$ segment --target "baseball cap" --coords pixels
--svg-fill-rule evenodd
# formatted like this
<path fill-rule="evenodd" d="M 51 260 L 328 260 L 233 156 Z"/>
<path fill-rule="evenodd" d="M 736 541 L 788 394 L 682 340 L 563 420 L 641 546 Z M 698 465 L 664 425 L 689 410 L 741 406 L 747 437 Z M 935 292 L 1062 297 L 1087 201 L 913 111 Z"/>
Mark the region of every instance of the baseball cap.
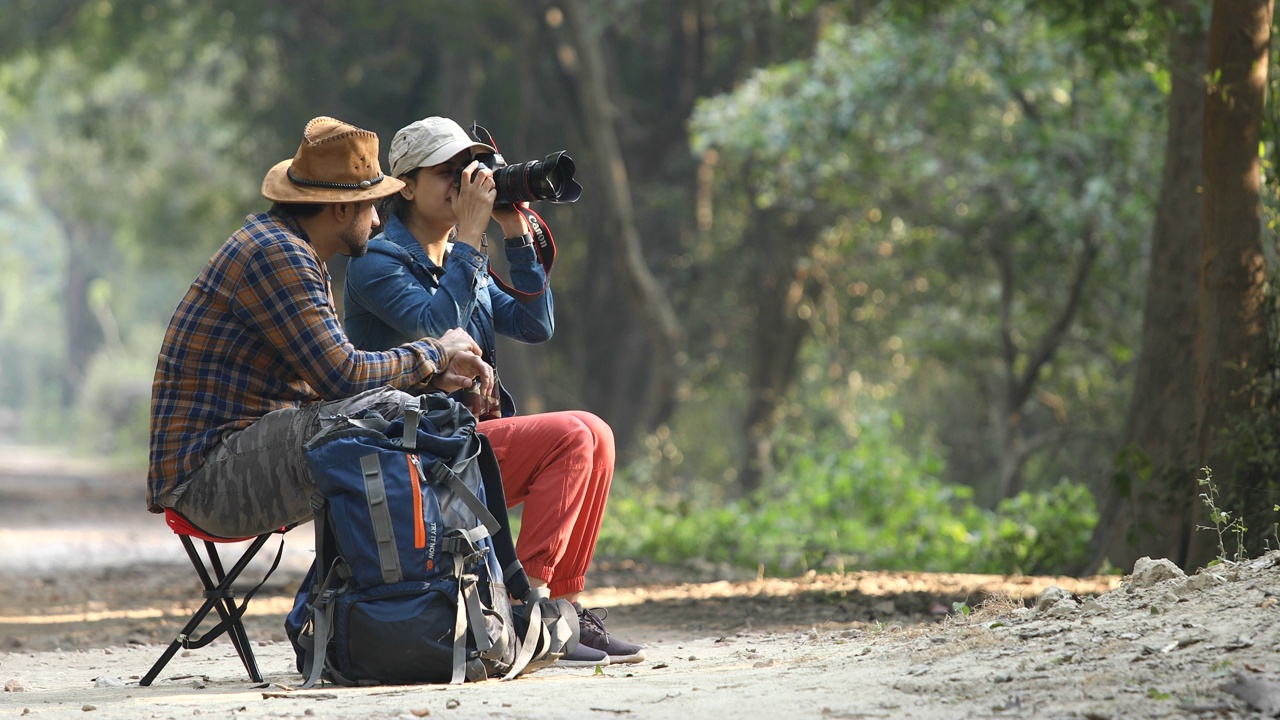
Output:
<path fill-rule="evenodd" d="M 392 140 L 389 151 L 390 175 L 397 178 L 417 168 L 438 165 L 464 151 L 495 153 L 495 147 L 475 141 L 454 120 L 436 116 L 432 116 L 414 122 L 398 131 Z"/>

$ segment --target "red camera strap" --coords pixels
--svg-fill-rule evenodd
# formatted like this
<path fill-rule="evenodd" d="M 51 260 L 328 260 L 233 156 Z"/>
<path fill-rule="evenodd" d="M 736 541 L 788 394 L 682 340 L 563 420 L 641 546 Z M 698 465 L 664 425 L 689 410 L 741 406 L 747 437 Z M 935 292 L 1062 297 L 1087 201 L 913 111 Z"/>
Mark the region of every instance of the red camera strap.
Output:
<path fill-rule="evenodd" d="M 544 220 L 534 210 L 516 204 L 514 208 L 523 215 L 529 225 L 535 251 L 546 276 L 544 287 L 537 292 L 531 293 L 518 290 L 503 280 L 490 264 L 489 273 L 500 289 L 510 296 L 519 300 L 529 300 L 539 297 L 545 290 L 550 281 L 551 270 L 554 262 L 556 251 L 554 240 L 550 231 Z"/>

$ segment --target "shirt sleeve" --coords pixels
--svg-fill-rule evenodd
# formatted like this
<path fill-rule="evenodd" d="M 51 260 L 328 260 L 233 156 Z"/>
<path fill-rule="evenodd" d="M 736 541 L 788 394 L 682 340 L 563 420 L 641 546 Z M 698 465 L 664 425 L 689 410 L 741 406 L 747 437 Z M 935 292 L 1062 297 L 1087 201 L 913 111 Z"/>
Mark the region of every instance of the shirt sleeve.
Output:
<path fill-rule="evenodd" d="M 380 352 L 358 351 L 343 332 L 332 302 L 327 279 L 317 260 L 303 248 L 287 243 L 271 243 L 258 249 L 251 258 L 232 297 L 233 312 L 266 342 L 277 350 L 288 364 L 324 399 L 337 399 L 385 385 L 403 389 L 415 387 L 427 381 L 449 362 L 439 341 L 429 338 Z"/>
<path fill-rule="evenodd" d="M 468 254 L 457 250 L 465 245 L 458 244 L 452 254 L 437 287 L 425 284 L 415 277 L 404 260 L 379 252 L 371 252 L 347 266 L 346 288 L 362 307 L 367 309 L 404 338 L 440 337 L 450 329 L 466 326 L 475 308 L 478 276 L 487 270 L 487 258 L 473 250 Z"/>

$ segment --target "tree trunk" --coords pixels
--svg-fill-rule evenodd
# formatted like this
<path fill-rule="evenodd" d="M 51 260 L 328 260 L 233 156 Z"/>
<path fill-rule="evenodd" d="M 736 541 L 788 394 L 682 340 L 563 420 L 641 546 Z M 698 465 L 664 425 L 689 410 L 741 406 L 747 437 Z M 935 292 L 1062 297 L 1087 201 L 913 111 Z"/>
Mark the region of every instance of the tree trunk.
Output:
<path fill-rule="evenodd" d="M 617 133 L 616 110 L 605 79 L 605 56 L 580 0 L 566 0 L 558 4 L 564 14 L 568 36 L 578 59 L 573 68 L 574 83 L 582 111 L 584 131 L 588 141 L 593 180 L 601 189 L 600 196 L 613 227 L 600 238 L 614 255 L 631 308 L 642 318 L 650 345 L 648 368 L 650 379 L 645 407 L 639 410 L 638 427 L 651 428 L 668 418 L 677 405 L 678 374 L 677 356 L 683 348 L 683 330 L 671 303 L 646 263 L 636 225 L 628 176 Z"/>
<path fill-rule="evenodd" d="M 1000 277 L 999 329 L 1002 349 L 1000 384 L 991 394 L 991 414 L 993 452 L 997 459 L 997 500 L 1012 498 L 1023 490 L 1023 471 L 1029 458 L 1060 434 L 1056 429 L 1031 431 L 1024 424 L 1028 406 L 1036 392 L 1042 369 L 1051 363 L 1065 341 L 1083 303 L 1084 291 L 1100 249 L 1098 234 L 1093 222 L 1088 222 L 1082 230 L 1080 238 L 1082 249 L 1075 261 L 1064 301 L 1049 325 L 1033 347 L 1025 349 L 1018 345 L 1013 321 L 1015 298 L 1018 292 L 1015 262 L 1003 232 L 997 231 L 988 243 Z"/>
<path fill-rule="evenodd" d="M 1251 381 L 1268 360 L 1264 288 L 1266 270 L 1261 241 L 1259 145 L 1268 69 L 1273 0 L 1215 0 L 1209 34 L 1208 69 L 1211 91 L 1206 99 L 1204 133 L 1204 211 L 1196 358 L 1197 461 L 1212 469 L 1216 484 L 1242 486 L 1247 479 L 1237 476 L 1236 460 L 1226 453 L 1220 436 L 1232 420 L 1250 411 L 1254 398 Z M 1181 556 L 1173 559 L 1188 569 L 1204 565 L 1216 555 L 1216 541 L 1206 532 L 1194 533 Z M 1183 521 L 1192 527 L 1205 516 L 1203 506 L 1190 508 Z"/>
<path fill-rule="evenodd" d="M 65 407 L 72 407 L 78 399 L 91 360 L 102 343 L 102 330 L 89 306 L 88 289 L 96 274 L 96 266 L 93 261 L 95 245 L 102 248 L 108 239 L 100 238 L 102 234 L 67 221 L 63 226 L 67 241 L 67 254 L 63 296 L 64 315 L 65 319 L 64 334 L 66 358 L 61 385 L 62 401 Z"/>
<path fill-rule="evenodd" d="M 1139 557 L 1172 557 L 1188 540 L 1191 530 L 1186 521 L 1188 508 L 1197 499 L 1188 482 L 1194 475 L 1193 433 L 1195 424 L 1195 358 L 1197 267 L 1202 225 L 1201 185 L 1205 94 L 1203 75 L 1207 48 L 1205 32 L 1196 0 L 1167 0 L 1165 6 L 1175 21 L 1168 37 L 1168 65 L 1172 82 L 1168 105 L 1164 168 L 1150 242 L 1150 259 L 1144 303 L 1141 343 L 1120 454 L 1111 482 L 1099 492 L 1099 521 L 1092 540 L 1091 564 L 1096 568 L 1104 556 L 1114 566 L 1127 571 Z"/>
<path fill-rule="evenodd" d="M 808 323 L 798 315 L 799 304 L 816 296 L 819 289 L 809 273 L 797 266 L 797 261 L 810 256 L 810 249 L 821 223 L 809 216 L 770 210 L 756 210 L 750 223 L 754 236 L 776 239 L 742 258 L 752 257 L 748 284 L 755 292 L 753 319 L 748 333 L 747 396 L 742 423 L 745 457 L 737 479 L 739 490 L 745 497 L 753 493 L 773 470 L 773 431 L 778 421 L 778 412 L 795 378 L 800 348 L 810 331 Z"/>

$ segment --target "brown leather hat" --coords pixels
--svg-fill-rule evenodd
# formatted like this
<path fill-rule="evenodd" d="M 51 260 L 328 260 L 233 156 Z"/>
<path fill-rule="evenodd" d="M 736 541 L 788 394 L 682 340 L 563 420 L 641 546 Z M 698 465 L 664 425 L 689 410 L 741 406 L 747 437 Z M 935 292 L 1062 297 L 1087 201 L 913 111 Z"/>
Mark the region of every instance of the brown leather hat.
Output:
<path fill-rule="evenodd" d="M 397 192 L 405 185 L 401 180 L 383 174 L 379 162 L 379 142 L 376 134 L 329 117 L 317 117 L 309 122 L 304 131 L 304 138 L 294 157 L 276 164 L 265 176 L 262 186 L 262 195 L 272 201 L 290 203 L 330 203 L 355 202 L 380 198 Z"/>

